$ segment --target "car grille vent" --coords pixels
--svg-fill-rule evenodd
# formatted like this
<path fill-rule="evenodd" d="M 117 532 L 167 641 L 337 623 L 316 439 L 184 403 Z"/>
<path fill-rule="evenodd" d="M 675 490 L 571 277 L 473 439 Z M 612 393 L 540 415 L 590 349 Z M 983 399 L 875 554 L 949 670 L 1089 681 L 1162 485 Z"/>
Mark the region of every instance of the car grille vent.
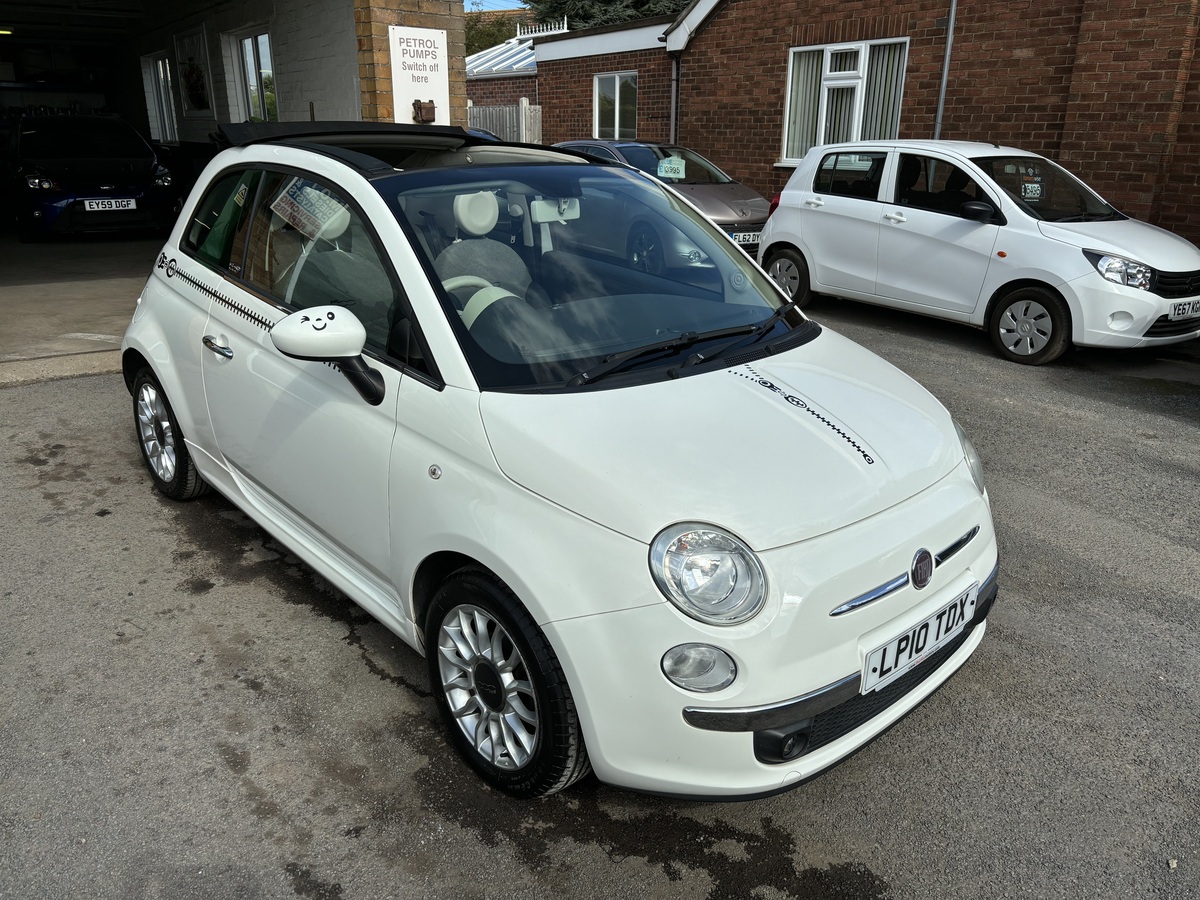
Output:
<path fill-rule="evenodd" d="M 1145 332 L 1145 337 L 1172 337 L 1200 331 L 1200 319 L 1194 318 L 1179 320 L 1171 320 L 1165 315 L 1158 318 Z"/>
<path fill-rule="evenodd" d="M 1159 271 L 1153 289 L 1154 293 L 1164 298 L 1173 299 L 1189 297 L 1200 295 L 1200 271 L 1182 272 L 1165 272 Z"/>
<path fill-rule="evenodd" d="M 786 335 L 770 343 L 754 347 L 737 354 L 727 355 L 723 358 L 725 364 L 730 367 L 734 367 L 756 361 L 770 355 L 777 354 L 792 349 L 813 339 L 820 333 L 821 329 L 816 323 L 810 321 L 793 330 Z"/>
<path fill-rule="evenodd" d="M 817 716 L 813 720 L 804 754 L 808 754 L 844 736 L 883 712 L 938 671 L 943 664 L 962 646 L 974 629 L 973 624 L 959 635 L 905 675 L 883 689 L 867 694 L 861 694 Z"/>

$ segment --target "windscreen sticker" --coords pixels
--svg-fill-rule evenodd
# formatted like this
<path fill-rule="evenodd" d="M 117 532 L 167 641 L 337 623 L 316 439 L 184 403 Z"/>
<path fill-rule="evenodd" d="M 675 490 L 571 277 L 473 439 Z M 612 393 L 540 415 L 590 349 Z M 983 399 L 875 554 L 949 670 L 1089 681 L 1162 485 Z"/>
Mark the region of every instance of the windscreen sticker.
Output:
<path fill-rule="evenodd" d="M 685 176 L 686 163 L 684 159 L 672 156 L 663 158 L 658 161 L 657 174 L 659 178 L 672 178 L 681 179 Z"/>
<path fill-rule="evenodd" d="M 1020 192 L 1022 200 L 1028 203 L 1039 203 L 1043 198 L 1044 177 L 1033 165 L 1024 169 L 1021 176 Z"/>
<path fill-rule="evenodd" d="M 314 187 L 312 183 L 298 177 L 293 179 L 274 201 L 270 207 L 272 211 L 310 240 L 315 240 L 325 225 L 346 208 L 342 203 L 327 193 Z"/>
<path fill-rule="evenodd" d="M 776 394 L 789 404 L 808 413 L 843 439 L 870 465 L 875 464 L 875 459 L 865 451 L 863 447 L 829 418 L 809 402 L 782 389 L 756 372 L 752 366 L 744 365 L 728 371 L 737 376 L 748 380 Z"/>

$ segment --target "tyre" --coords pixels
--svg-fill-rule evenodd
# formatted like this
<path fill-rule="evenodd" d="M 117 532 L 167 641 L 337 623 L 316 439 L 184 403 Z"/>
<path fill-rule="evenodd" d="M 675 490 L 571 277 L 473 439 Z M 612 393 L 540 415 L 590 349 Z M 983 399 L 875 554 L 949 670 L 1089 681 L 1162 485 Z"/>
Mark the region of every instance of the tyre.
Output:
<path fill-rule="evenodd" d="M 767 273 L 783 290 L 788 297 L 800 307 L 807 305 L 811 298 L 811 291 L 809 271 L 805 261 L 799 252 L 789 248 L 781 248 L 770 252 L 766 264 Z"/>
<path fill-rule="evenodd" d="M 189 454 L 176 418 L 163 390 L 149 367 L 140 370 L 135 377 L 133 389 L 133 410 L 136 433 L 143 458 L 157 489 L 171 499 L 182 501 L 194 499 L 208 491 L 208 485 L 199 475 Z"/>
<path fill-rule="evenodd" d="M 524 799 L 548 795 L 568 787 L 591 771 L 574 702 L 563 672 L 548 641 L 513 594 L 481 569 L 467 568 L 454 573 L 437 591 L 426 621 L 426 655 L 431 683 L 438 708 L 460 753 L 485 780 L 502 791 Z"/>
<path fill-rule="evenodd" d="M 999 300 L 990 315 L 988 329 L 992 342 L 1002 357 L 1018 363 L 1030 365 L 1039 365 L 1051 362 L 1061 356 L 1069 346 L 1071 326 L 1070 313 L 1065 303 L 1058 295 L 1047 289 L 1039 287 L 1018 288 Z"/>
<path fill-rule="evenodd" d="M 627 242 L 627 258 L 632 268 L 651 274 L 661 274 L 665 268 L 665 259 L 662 243 L 656 231 L 645 222 L 634 224 Z"/>

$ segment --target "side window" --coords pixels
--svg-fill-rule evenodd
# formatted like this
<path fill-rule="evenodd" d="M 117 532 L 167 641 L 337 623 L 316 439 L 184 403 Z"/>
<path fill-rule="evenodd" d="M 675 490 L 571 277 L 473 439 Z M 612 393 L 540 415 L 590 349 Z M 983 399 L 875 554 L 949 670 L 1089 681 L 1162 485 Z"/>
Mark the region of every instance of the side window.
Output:
<path fill-rule="evenodd" d="M 193 256 L 239 275 L 241 267 L 241 256 L 249 210 L 261 173 L 257 170 L 235 170 L 221 176 L 203 197 L 193 213 L 191 222 L 182 242 L 183 248 Z"/>
<path fill-rule="evenodd" d="M 817 173 L 813 190 L 818 193 L 869 199 L 877 199 L 882 176 L 885 153 L 834 153 L 826 156 L 822 161 Z"/>
<path fill-rule="evenodd" d="M 339 305 L 350 309 L 366 328 L 366 348 L 376 353 L 391 355 L 422 369 L 419 358 L 407 349 L 414 346 L 403 307 L 384 264 L 380 247 L 360 215 L 337 191 L 308 178 L 286 173 L 267 173 L 252 218 L 245 265 L 244 279 L 293 310 L 325 305 Z"/>
<path fill-rule="evenodd" d="M 981 197 L 978 187 L 965 171 L 947 161 L 931 157 L 903 153 L 900 157 L 894 200 L 897 204 L 958 216 L 962 203 Z"/>

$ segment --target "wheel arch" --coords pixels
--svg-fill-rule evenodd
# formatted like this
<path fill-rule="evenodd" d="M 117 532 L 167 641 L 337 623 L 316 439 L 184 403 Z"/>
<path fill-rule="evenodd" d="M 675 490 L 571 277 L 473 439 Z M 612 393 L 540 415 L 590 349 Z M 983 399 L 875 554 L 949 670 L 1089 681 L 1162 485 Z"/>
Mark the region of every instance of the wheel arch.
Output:
<path fill-rule="evenodd" d="M 1076 331 L 1079 326 L 1081 319 L 1072 303 L 1072 299 L 1061 290 L 1053 285 L 1043 280 L 1034 278 L 1023 278 L 1014 280 L 1006 283 L 997 288 L 990 297 L 985 307 L 983 316 L 980 321 L 971 321 L 975 326 L 986 331 L 996 306 L 1008 295 L 1017 290 L 1028 288 L 1037 288 L 1049 291 L 1058 297 L 1063 303 L 1067 310 L 1070 320 L 1070 330 L 1072 342 L 1077 338 Z"/>
<path fill-rule="evenodd" d="M 478 567 L 499 581 L 503 582 L 490 568 L 469 555 L 456 551 L 440 551 L 430 555 L 421 561 L 413 575 L 411 600 L 413 615 L 413 620 L 418 636 L 424 635 L 426 622 L 433 598 L 439 588 L 453 572 L 468 567 Z"/>
<path fill-rule="evenodd" d="M 790 250 L 798 254 L 809 268 L 811 274 L 811 265 L 806 253 L 797 245 L 791 241 L 787 240 L 777 240 L 769 244 L 764 248 L 762 256 L 762 265 L 764 269 L 769 265 L 770 260 L 773 255 L 784 249 Z"/>
<path fill-rule="evenodd" d="M 124 382 L 127 389 L 132 396 L 136 375 L 143 368 L 149 368 L 154 369 L 150 361 L 137 350 L 132 348 L 124 351 L 122 358 L 122 373 Z"/>

